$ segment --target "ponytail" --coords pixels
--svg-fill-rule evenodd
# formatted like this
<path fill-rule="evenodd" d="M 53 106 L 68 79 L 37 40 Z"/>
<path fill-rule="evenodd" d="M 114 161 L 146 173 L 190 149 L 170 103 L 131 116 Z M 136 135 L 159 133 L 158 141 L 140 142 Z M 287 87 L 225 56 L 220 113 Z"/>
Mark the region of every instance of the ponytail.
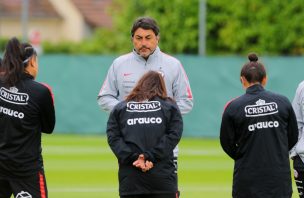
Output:
<path fill-rule="evenodd" d="M 27 67 L 30 59 L 33 55 L 36 55 L 36 53 L 32 46 L 29 44 L 24 43 L 20 43 L 18 39 L 14 36 L 13 38 L 9 40 L 6 46 L 2 62 L 2 68 L 3 76 L 2 76 L 4 83 L 8 86 L 13 86 L 20 81 L 22 75 L 25 71 L 25 67 Z"/>

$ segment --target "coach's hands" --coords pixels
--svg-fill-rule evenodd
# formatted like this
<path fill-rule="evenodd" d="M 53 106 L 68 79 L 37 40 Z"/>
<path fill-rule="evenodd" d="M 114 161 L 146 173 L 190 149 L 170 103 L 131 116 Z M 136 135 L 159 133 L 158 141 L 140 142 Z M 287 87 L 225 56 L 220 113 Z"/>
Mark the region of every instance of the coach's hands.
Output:
<path fill-rule="evenodd" d="M 146 161 L 143 154 L 140 154 L 137 160 L 133 162 L 133 166 L 134 166 L 140 169 L 144 172 L 146 172 L 152 168 L 153 168 L 153 163 L 147 160 Z"/>

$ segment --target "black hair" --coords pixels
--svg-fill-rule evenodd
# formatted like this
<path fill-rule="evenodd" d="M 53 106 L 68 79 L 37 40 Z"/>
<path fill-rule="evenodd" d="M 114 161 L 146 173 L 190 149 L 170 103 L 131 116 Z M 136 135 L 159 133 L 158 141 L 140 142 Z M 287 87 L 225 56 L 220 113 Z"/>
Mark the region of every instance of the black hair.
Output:
<path fill-rule="evenodd" d="M 149 17 L 141 17 L 137 19 L 136 19 L 134 23 L 133 24 L 131 31 L 131 36 L 133 37 L 135 32 L 138 28 L 142 28 L 146 30 L 152 30 L 156 36 L 159 34 L 159 30 L 160 31 L 156 21 L 153 19 Z"/>
<path fill-rule="evenodd" d="M 241 70 L 240 76 L 242 76 L 246 78 L 246 79 L 249 83 L 253 83 L 257 82 L 261 83 L 262 81 L 266 76 L 266 71 L 264 65 L 258 61 L 258 57 L 257 54 L 253 53 L 250 53 L 248 56 L 249 62 L 245 64 L 244 65 Z"/>
<path fill-rule="evenodd" d="M 7 44 L 5 49 L 1 66 L 1 69 L 4 75 L 2 76 L 3 78 L 4 83 L 9 86 L 13 86 L 20 81 L 22 74 L 25 73 L 25 69 L 28 65 L 29 61 L 33 56 L 37 57 L 37 54 L 35 50 L 30 44 L 26 43 L 20 43 L 18 39 L 14 36 L 13 38 L 9 40 Z"/>

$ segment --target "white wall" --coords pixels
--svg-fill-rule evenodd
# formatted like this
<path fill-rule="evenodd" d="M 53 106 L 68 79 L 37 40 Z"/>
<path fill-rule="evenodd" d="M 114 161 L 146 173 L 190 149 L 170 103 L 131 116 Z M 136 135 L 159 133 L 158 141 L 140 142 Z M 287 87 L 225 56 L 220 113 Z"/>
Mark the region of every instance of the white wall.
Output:
<path fill-rule="evenodd" d="M 78 10 L 70 0 L 49 0 L 50 2 L 57 11 L 61 18 L 29 18 L 28 31 L 28 37 L 30 36 L 31 32 L 36 31 L 40 32 L 41 40 L 47 40 L 53 42 L 59 42 L 63 40 L 75 41 L 76 42 L 81 40 L 91 34 L 91 30 L 85 22 L 84 19 Z M 22 37 L 22 29 L 21 18 L 10 18 L 0 17 L 0 37 L 7 37 L 9 38 L 15 36 Z"/>

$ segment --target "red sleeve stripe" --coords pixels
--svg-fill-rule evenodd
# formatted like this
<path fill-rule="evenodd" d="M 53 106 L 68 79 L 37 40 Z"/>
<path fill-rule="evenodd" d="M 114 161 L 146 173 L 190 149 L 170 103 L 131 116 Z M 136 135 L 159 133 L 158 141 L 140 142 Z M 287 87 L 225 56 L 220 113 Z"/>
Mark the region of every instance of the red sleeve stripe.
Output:
<path fill-rule="evenodd" d="M 46 196 L 47 198 L 46 193 L 45 178 L 43 174 L 40 172 L 39 173 L 39 178 L 40 192 L 41 198 L 46 198 Z"/>
<path fill-rule="evenodd" d="M 191 89 L 189 85 L 189 84 L 187 84 L 187 90 L 188 98 L 192 99 L 193 97 Z M 189 83 L 189 80 L 187 75 L 182 64 L 181 65 L 181 66 L 184 76 L 187 81 Z"/>
<path fill-rule="evenodd" d="M 187 91 L 188 98 L 191 99 L 193 98 L 192 92 L 190 87 L 188 83 L 186 92 Z M 185 78 L 189 84 L 189 82 L 189 80 L 187 75 L 182 64 L 180 62 L 182 70 Z M 167 56 L 172 57 L 175 59 L 176 59 L 176 58 L 170 55 L 163 52 L 162 53 Z"/>
<path fill-rule="evenodd" d="M 41 84 L 47 88 L 49 89 L 47 90 L 49 90 L 52 97 L 53 104 L 54 106 L 54 95 L 52 89 L 48 84 L 44 83 L 39 83 Z"/>
<path fill-rule="evenodd" d="M 100 95 L 103 90 L 107 80 L 108 80 L 108 77 L 105 78 L 107 79 L 105 79 L 99 92 Z"/>

